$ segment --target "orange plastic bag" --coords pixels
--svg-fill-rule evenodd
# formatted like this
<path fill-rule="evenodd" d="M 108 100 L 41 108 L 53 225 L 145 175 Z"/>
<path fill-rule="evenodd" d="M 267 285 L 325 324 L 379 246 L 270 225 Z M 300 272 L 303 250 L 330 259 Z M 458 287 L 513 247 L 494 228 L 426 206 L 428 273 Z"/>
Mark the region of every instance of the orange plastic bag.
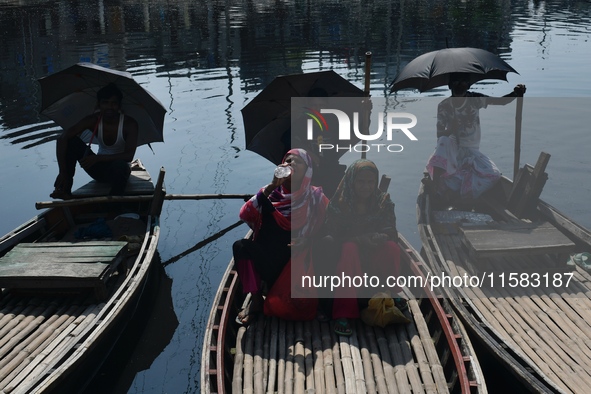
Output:
<path fill-rule="evenodd" d="M 394 301 L 390 295 L 386 293 L 381 292 L 374 295 L 370 300 L 367 307 L 361 311 L 361 319 L 367 324 L 371 326 L 378 326 L 383 328 L 389 324 L 400 323 L 410 323 L 410 321 L 395 305 Z"/>

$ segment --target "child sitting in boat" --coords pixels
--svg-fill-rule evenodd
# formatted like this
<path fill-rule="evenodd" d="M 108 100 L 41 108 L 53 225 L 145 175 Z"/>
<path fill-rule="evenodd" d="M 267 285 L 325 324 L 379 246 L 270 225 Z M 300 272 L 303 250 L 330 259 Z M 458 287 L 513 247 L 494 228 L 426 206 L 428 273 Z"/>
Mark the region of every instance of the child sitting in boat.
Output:
<path fill-rule="evenodd" d="M 332 275 L 355 277 L 361 277 L 365 274 L 378 276 L 383 284 L 388 276 L 397 276 L 399 272 L 400 256 L 400 249 L 397 242 L 398 236 L 396 227 L 395 206 L 389 195 L 378 188 L 379 170 L 372 161 L 362 159 L 356 161 L 348 167 L 327 209 L 325 228 L 327 235 L 322 239 L 323 251 L 327 258 L 321 259 L 325 269 L 332 270 Z M 348 319 L 361 317 L 358 299 L 362 289 L 351 286 L 337 287 L 333 299 L 323 298 L 322 302 L 325 312 L 332 312 L 332 317 L 335 321 L 335 332 L 340 335 L 351 336 L 352 330 Z M 369 288 L 363 290 L 366 296 L 376 291 Z M 330 254 L 337 259 L 336 265 L 331 264 Z M 403 308 L 403 300 L 398 299 L 398 307 Z M 395 293 L 399 288 L 389 289 Z"/>
<path fill-rule="evenodd" d="M 248 307 L 239 313 L 237 321 L 243 324 L 249 323 L 253 313 L 260 312 L 263 307 L 262 280 L 271 288 L 295 252 L 308 248 L 310 237 L 314 235 L 323 223 L 328 200 L 321 188 L 312 186 L 311 181 L 313 170 L 312 159 L 304 149 L 290 149 L 282 161 L 282 166 L 289 166 L 292 172 L 288 177 L 280 178 L 274 176 L 272 182 L 264 187 L 241 208 L 240 217 L 254 232 L 253 239 L 242 239 L 233 243 L 233 255 L 244 293 L 252 293 L 252 300 Z"/>
<path fill-rule="evenodd" d="M 427 169 L 431 178 L 424 178 L 425 188 L 430 194 L 439 196 L 448 201 L 458 198 L 465 201 L 475 200 L 484 192 L 490 189 L 500 179 L 501 174 L 494 162 L 479 150 L 481 134 L 479 110 L 490 105 L 504 105 L 509 103 L 516 97 L 522 97 L 526 90 L 525 85 L 517 85 L 512 92 L 502 97 L 490 97 L 483 94 L 472 92 L 468 90 L 470 86 L 469 75 L 464 73 L 453 73 L 450 77 L 449 87 L 452 93 L 451 97 L 444 100 L 438 105 L 437 120 L 437 145 L 435 151 L 428 160 Z"/>

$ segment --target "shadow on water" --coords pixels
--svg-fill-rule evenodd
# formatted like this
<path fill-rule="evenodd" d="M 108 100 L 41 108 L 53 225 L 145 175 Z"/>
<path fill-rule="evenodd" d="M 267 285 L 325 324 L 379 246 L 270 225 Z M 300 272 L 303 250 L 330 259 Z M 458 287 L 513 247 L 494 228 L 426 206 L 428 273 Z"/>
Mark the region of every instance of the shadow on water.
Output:
<path fill-rule="evenodd" d="M 167 276 L 162 265 L 160 255 L 156 253 L 154 262 L 146 290 L 150 292 L 147 298 L 139 307 L 134 317 L 120 337 L 116 348 L 106 360 L 102 368 L 84 390 L 84 394 L 127 393 L 132 384 L 137 373 L 149 369 L 153 362 L 162 352 L 170 342 L 179 323 L 173 308 L 171 289 L 172 289 L 172 279 Z"/>

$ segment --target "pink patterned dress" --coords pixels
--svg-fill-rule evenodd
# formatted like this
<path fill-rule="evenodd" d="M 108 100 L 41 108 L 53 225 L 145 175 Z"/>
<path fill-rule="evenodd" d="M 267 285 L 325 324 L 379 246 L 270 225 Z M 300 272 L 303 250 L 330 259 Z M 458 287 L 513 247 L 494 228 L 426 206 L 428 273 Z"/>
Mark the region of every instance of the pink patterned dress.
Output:
<path fill-rule="evenodd" d="M 426 169 L 433 180 L 433 170 L 437 167 L 444 170 L 439 186 L 444 187 L 459 193 L 462 199 L 476 199 L 484 192 L 492 187 L 500 178 L 501 174 L 496 165 L 485 155 L 479 149 L 481 137 L 479 110 L 487 107 L 489 97 L 480 93 L 468 92 L 466 97 L 448 97 L 438 105 L 437 124 L 438 135 L 442 132 L 449 135 L 443 135 L 438 138 L 436 149 L 429 159 Z"/>

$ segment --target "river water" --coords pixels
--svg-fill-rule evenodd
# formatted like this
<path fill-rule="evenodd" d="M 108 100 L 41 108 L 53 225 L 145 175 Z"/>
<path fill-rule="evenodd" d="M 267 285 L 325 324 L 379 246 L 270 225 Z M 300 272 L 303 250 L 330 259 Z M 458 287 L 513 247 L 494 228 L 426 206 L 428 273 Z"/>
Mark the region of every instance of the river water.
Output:
<path fill-rule="evenodd" d="M 497 53 L 520 73 L 508 75 L 508 82 L 492 81 L 477 84 L 473 90 L 494 96 L 508 93 L 517 82 L 527 84 L 527 97 L 536 98 L 524 103 L 521 162 L 534 164 L 541 150 L 552 153 L 543 198 L 591 228 L 591 214 L 586 202 L 591 191 L 588 169 L 591 165 L 588 104 L 591 93 L 591 3 L 571 0 L 425 1 L 406 0 L 252 1 L 68 0 L 0 0 L 0 197 L 2 214 L 0 233 L 5 233 L 36 214 L 34 202 L 48 200 L 57 171 L 54 140 L 60 129 L 39 114 L 40 91 L 37 79 L 81 61 L 128 71 L 166 106 L 165 142 L 141 147 L 136 152 L 153 175 L 165 166 L 165 181 L 168 193 L 252 193 L 270 180 L 273 164 L 245 148 L 244 129 L 240 110 L 278 75 L 331 69 L 362 89 L 364 81 L 364 53 L 372 51 L 371 96 L 390 103 L 420 94 L 409 90 L 392 96 L 387 88 L 401 68 L 413 58 L 425 52 L 446 47 L 476 46 Z M 162 233 L 158 251 L 171 280 L 170 293 L 178 324 L 167 345 L 117 386 L 121 393 L 192 393 L 198 391 L 202 338 L 214 293 L 231 256 L 231 243 L 246 232 L 244 224 L 196 251 L 195 244 L 237 222 L 240 200 L 166 201 L 161 216 Z M 397 205 L 398 229 L 419 249 L 414 205 L 422 170 L 435 141 L 434 130 L 422 133 L 416 145 L 400 153 L 385 170 L 392 178 L 390 190 Z M 482 113 L 483 133 L 482 149 L 510 176 L 513 164 L 513 106 L 504 111 Z M 424 93 L 421 97 L 442 97 L 449 94 L 444 88 Z M 89 178 L 80 170 L 74 186 L 84 184 Z M 356 156 L 346 153 L 342 163 L 349 164 Z"/>

